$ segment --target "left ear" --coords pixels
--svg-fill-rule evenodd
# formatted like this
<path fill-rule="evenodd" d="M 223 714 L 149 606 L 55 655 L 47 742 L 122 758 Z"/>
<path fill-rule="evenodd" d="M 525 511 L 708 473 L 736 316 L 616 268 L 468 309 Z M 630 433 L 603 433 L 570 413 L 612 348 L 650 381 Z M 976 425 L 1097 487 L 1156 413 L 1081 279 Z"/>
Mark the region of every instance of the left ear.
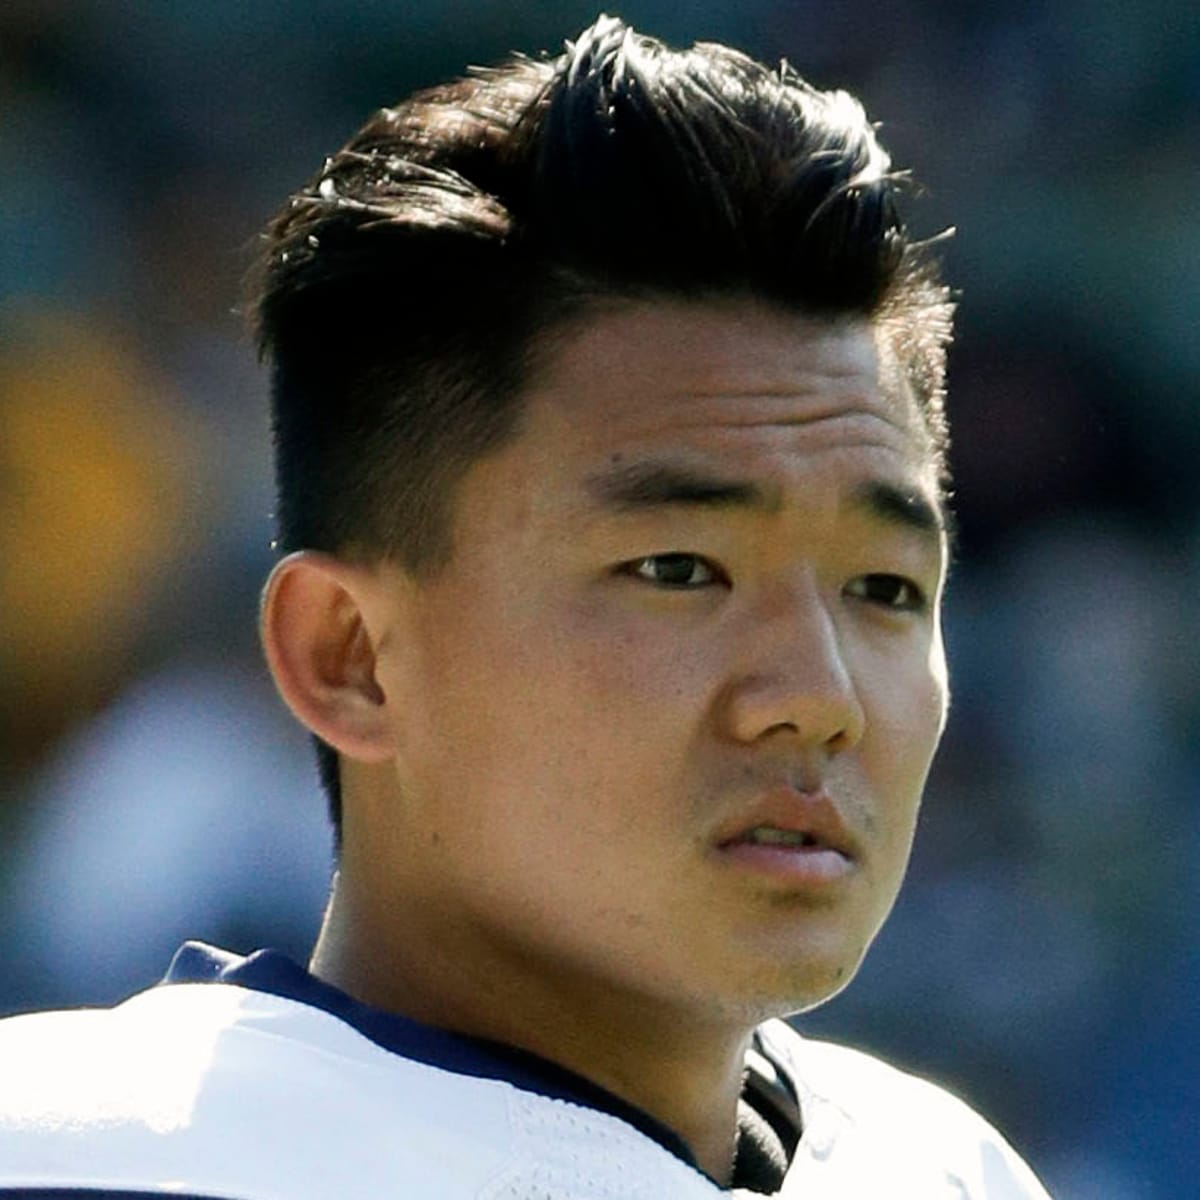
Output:
<path fill-rule="evenodd" d="M 300 551 L 277 563 L 263 592 L 260 629 L 266 658 L 280 695 L 299 721 L 342 756 L 367 762 L 383 762 L 394 754 L 396 738 L 392 709 L 378 675 L 378 650 L 387 633 L 387 609 L 378 570 L 314 551 Z"/>

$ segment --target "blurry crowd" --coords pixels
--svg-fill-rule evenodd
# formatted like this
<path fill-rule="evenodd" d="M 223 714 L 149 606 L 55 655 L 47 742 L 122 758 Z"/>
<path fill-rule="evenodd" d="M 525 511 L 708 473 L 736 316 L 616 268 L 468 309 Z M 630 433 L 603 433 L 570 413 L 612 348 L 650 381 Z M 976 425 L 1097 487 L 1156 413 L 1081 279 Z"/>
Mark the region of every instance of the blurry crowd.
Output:
<path fill-rule="evenodd" d="M 962 306 L 950 377 L 959 541 L 946 612 L 954 701 L 905 892 L 858 981 L 800 1027 L 859 1043 L 947 1082 L 996 1118 L 1063 1197 L 1146 1200 L 1190 1194 L 1200 1162 L 1200 650 L 1184 597 L 1200 578 L 1200 10 L 1188 0 L 1015 0 L 997 5 L 805 0 L 631 0 L 615 12 L 669 41 L 722 40 L 863 96 L 895 158 L 926 186 L 913 223 L 927 237 L 956 226 L 943 254 Z M 255 643 L 256 590 L 269 567 L 272 505 L 264 379 L 235 307 L 258 227 L 375 106 L 515 48 L 552 51 L 596 12 L 578 0 L 5 0 L 0 10 L 0 1010 L 110 1001 L 160 975 L 177 942 L 192 935 L 243 950 L 269 943 L 302 957 L 318 923 L 332 852 L 308 745 L 275 698 Z"/>

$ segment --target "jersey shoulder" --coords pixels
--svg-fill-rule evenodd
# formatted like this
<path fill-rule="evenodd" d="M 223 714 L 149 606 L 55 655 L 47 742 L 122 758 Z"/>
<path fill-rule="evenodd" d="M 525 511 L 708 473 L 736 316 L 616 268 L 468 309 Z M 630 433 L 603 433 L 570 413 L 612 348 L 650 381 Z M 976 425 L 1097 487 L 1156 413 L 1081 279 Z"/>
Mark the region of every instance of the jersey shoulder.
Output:
<path fill-rule="evenodd" d="M 384 1175 L 394 1171 L 418 1185 L 430 1160 L 444 1156 L 467 1197 L 507 1167 L 505 1099 L 488 1088 L 471 1088 L 472 1136 L 468 1145 L 459 1135 L 464 1081 L 386 1053 L 333 1017 L 280 998 L 222 984 L 181 984 L 152 988 L 114 1008 L 33 1014 L 0 1021 L 0 1189 L 77 1188 L 205 1196 L 349 1196 L 385 1194 Z M 366 1142 L 376 1147 L 374 1155 L 357 1174 L 347 1170 Z M 377 1136 L 389 1122 L 399 1136 Z"/>
<path fill-rule="evenodd" d="M 911 1177 L 913 1188 L 941 1188 L 926 1194 L 973 1200 L 1049 1200 L 1035 1174 L 993 1125 L 962 1100 L 939 1085 L 899 1069 L 867 1053 L 845 1046 L 804 1037 L 781 1021 L 771 1021 L 761 1028 L 760 1037 L 770 1054 L 789 1076 L 799 1096 L 805 1132 L 798 1155 L 848 1173 L 878 1171 L 880 1184 L 887 1183 L 891 1195 L 908 1195 L 903 1182 Z"/>
<path fill-rule="evenodd" d="M 405 1181 L 405 1194 L 463 1200 L 569 1195 L 584 1200 L 709 1200 L 718 1193 L 702 1175 L 635 1128 L 614 1116 L 522 1088 L 502 1078 L 472 1076 L 384 1049 L 333 1014 L 286 998 L 224 983 L 179 983 L 153 988 L 112 1009 L 35 1014 L 0 1022 L 0 1197 L 82 1189 L 83 1196 L 167 1195 L 182 1198 L 211 1197 L 366 1200 L 394 1193 L 397 1179 Z"/>

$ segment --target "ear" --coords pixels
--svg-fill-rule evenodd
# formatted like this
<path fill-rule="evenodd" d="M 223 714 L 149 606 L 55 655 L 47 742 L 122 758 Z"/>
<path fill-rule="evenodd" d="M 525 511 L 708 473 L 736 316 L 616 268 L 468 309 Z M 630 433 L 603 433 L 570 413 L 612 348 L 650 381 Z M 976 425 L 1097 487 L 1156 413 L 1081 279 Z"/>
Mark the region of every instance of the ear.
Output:
<path fill-rule="evenodd" d="M 395 739 L 388 699 L 378 680 L 377 657 L 379 646 L 388 633 L 387 614 L 379 576 L 371 567 L 349 563 L 315 551 L 300 551 L 277 563 L 264 589 L 261 611 L 261 635 L 266 658 L 279 692 L 296 718 L 319 738 L 348 758 L 381 763 L 395 752 Z"/>

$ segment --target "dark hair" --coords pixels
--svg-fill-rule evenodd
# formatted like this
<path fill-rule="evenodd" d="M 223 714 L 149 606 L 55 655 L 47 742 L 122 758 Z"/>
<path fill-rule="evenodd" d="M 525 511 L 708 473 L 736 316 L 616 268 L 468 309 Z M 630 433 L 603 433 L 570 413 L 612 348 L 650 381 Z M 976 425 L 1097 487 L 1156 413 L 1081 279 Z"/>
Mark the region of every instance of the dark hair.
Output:
<path fill-rule="evenodd" d="M 703 43 L 680 53 L 603 16 L 553 61 L 517 57 L 379 111 L 285 207 L 268 228 L 250 302 L 263 355 L 270 358 L 278 497 L 278 545 L 284 551 L 310 547 L 349 556 L 391 556 L 413 572 L 433 572 L 450 557 L 453 487 L 473 461 L 502 443 L 515 428 L 522 386 L 551 333 L 597 300 L 662 296 L 698 298 L 745 292 L 811 315 L 859 314 L 883 322 L 941 454 L 945 439 L 941 397 L 952 306 L 921 246 L 909 240 L 895 204 L 903 186 L 856 99 L 810 87 L 784 62 L 775 72 L 724 46 Z M 341 827 L 337 755 L 319 744 L 321 773 L 336 830 Z"/>

